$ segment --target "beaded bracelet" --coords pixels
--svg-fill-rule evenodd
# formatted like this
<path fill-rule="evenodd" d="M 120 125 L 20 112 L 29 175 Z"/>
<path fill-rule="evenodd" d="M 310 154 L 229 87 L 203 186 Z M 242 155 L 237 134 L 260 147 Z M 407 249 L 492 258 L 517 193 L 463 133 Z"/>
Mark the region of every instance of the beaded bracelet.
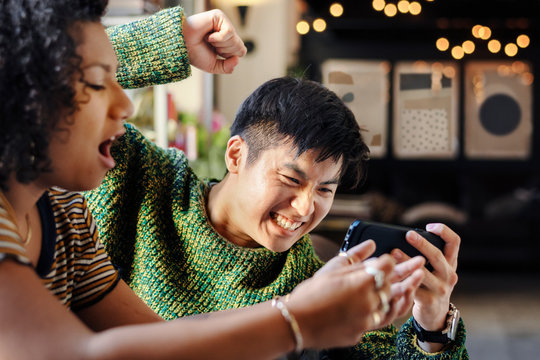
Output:
<path fill-rule="evenodd" d="M 295 318 L 288 310 L 283 301 L 282 302 L 278 296 L 272 300 L 272 306 L 278 309 L 283 317 L 289 325 L 293 334 L 295 343 L 295 352 L 300 353 L 303 348 L 303 339 L 298 323 Z"/>

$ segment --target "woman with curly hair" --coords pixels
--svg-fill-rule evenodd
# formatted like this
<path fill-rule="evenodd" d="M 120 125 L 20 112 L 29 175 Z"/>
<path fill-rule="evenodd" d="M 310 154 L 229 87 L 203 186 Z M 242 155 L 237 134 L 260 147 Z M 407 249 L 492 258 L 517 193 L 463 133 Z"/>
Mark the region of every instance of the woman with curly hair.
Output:
<path fill-rule="evenodd" d="M 219 11 L 198 14 L 182 21 L 182 16 L 164 27 L 158 16 L 145 21 L 147 37 L 131 38 L 121 27 L 109 31 L 113 39 L 123 33 L 123 40 L 115 43 L 115 52 L 100 21 L 108 1 L 88 0 L 1 0 L 0 6 L 0 234 L 0 359 L 206 359 L 271 359 L 294 349 L 352 345 L 382 315 L 372 316 L 380 306 L 381 292 L 388 294 L 394 263 L 388 256 L 372 261 L 368 270 L 360 261 L 350 266 L 340 259 L 330 262 L 313 278 L 299 285 L 286 300 L 277 299 L 247 308 L 165 322 L 147 307 L 119 277 L 98 239 L 98 233 L 84 197 L 76 192 L 95 188 L 115 163 L 110 153 L 111 146 L 124 132 L 123 122 L 132 112 L 132 105 L 117 81 L 117 56 L 129 65 L 129 52 L 134 42 L 157 41 L 172 64 L 150 56 L 147 64 L 134 63 L 118 70 L 125 83 L 141 84 L 140 69 L 146 66 L 149 73 L 172 71 L 175 63 L 189 63 L 214 72 L 230 72 L 246 49 L 225 16 Z M 360 260 L 373 250 L 373 243 L 350 251 L 348 257 Z M 170 42 L 169 31 L 183 31 L 182 45 Z"/>

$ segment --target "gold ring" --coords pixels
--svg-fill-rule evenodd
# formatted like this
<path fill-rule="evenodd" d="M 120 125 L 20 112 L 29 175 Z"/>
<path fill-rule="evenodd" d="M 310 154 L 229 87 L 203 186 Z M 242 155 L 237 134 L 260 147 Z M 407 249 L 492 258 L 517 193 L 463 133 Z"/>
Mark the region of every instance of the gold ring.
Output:
<path fill-rule="evenodd" d="M 372 319 L 374 326 L 374 327 L 378 327 L 381 322 L 381 317 L 379 313 L 377 312 L 373 312 L 372 315 Z"/>
<path fill-rule="evenodd" d="M 377 292 L 381 302 L 382 312 L 385 314 L 387 314 L 390 309 L 389 300 L 388 296 L 383 290 Z"/>
<path fill-rule="evenodd" d="M 354 263 L 354 261 L 350 255 L 345 251 L 340 251 L 339 254 L 339 256 L 346 257 L 350 265 L 353 265 Z"/>

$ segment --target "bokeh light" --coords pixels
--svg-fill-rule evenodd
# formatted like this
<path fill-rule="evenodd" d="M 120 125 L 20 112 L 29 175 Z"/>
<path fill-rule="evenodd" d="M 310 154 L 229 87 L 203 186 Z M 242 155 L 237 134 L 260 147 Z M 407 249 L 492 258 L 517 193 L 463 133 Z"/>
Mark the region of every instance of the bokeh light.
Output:
<path fill-rule="evenodd" d="M 449 46 L 449 42 L 446 38 L 442 37 L 436 41 L 436 46 L 439 51 L 444 51 L 448 50 Z"/>
<path fill-rule="evenodd" d="M 471 31 L 473 36 L 476 38 L 480 38 L 480 30 L 483 26 L 478 24 L 478 25 L 473 26 L 472 31 Z"/>
<path fill-rule="evenodd" d="M 500 41 L 496 40 L 497 39 L 493 39 L 488 42 L 488 50 L 493 53 L 498 53 L 501 49 L 501 45 Z"/>
<path fill-rule="evenodd" d="M 308 22 L 303 20 L 302 20 L 297 23 L 296 28 L 297 32 L 301 35 L 304 35 L 308 33 L 310 29 L 310 26 Z"/>
<path fill-rule="evenodd" d="M 474 52 L 475 48 L 475 44 L 471 40 L 467 40 L 463 42 L 462 47 L 465 53 L 467 54 L 471 54 Z"/>
<path fill-rule="evenodd" d="M 396 15 L 397 13 L 397 9 L 396 5 L 390 3 L 385 6 L 384 11 L 385 15 L 389 16 L 387 17 L 392 17 Z"/>
<path fill-rule="evenodd" d="M 415 1 L 414 1 L 410 3 L 409 8 L 409 12 L 414 15 L 416 15 L 420 14 L 422 9 L 421 4 Z"/>
<path fill-rule="evenodd" d="M 524 72 L 521 76 L 521 80 L 524 85 L 529 86 L 533 84 L 534 80 L 534 75 L 530 72 Z"/>
<path fill-rule="evenodd" d="M 478 31 L 479 35 L 480 38 L 484 40 L 488 40 L 491 36 L 492 33 L 490 28 L 486 26 L 482 26 Z"/>
<path fill-rule="evenodd" d="M 343 14 L 344 10 L 343 6 L 339 3 L 333 3 L 330 7 L 330 9 L 329 10 L 331 15 L 335 17 L 339 17 Z"/>
<path fill-rule="evenodd" d="M 460 46 L 454 46 L 451 51 L 452 56 L 456 59 L 462 59 L 464 56 L 464 51 L 462 47 Z"/>
<path fill-rule="evenodd" d="M 317 32 L 322 32 L 326 29 L 327 25 L 325 20 L 321 18 L 318 18 L 313 21 L 313 29 Z"/>
<path fill-rule="evenodd" d="M 409 1 L 405 0 L 401 0 L 397 3 L 397 7 L 398 9 L 401 13 L 405 13 L 409 12 L 409 8 L 410 4 Z"/>
<path fill-rule="evenodd" d="M 377 11 L 381 11 L 385 9 L 386 3 L 384 0 L 373 0 L 372 4 L 373 8 Z"/>
<path fill-rule="evenodd" d="M 527 35 L 523 34 L 518 36 L 516 42 L 519 47 L 524 48 L 528 47 L 530 43 L 530 39 Z"/>
<path fill-rule="evenodd" d="M 516 55 L 518 51 L 518 48 L 516 44 L 512 43 L 508 43 L 505 47 L 504 50 L 505 54 L 510 57 L 512 57 Z"/>

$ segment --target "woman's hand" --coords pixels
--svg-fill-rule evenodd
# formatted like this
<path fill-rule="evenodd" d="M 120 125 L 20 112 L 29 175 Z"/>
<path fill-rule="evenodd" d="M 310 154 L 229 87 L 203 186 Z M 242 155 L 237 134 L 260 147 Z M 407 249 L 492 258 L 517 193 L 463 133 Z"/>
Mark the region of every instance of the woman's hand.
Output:
<path fill-rule="evenodd" d="M 232 73 L 238 62 L 240 57 L 244 56 L 247 50 L 243 42 L 236 32 L 234 27 L 231 22 L 221 10 L 214 9 L 187 17 L 183 24 L 183 29 L 184 41 L 187 49 L 190 62 L 192 65 L 204 71 L 217 74 Z"/>
<path fill-rule="evenodd" d="M 357 343 L 365 331 L 376 326 L 382 319 L 381 310 L 383 306 L 380 292 L 384 292 L 388 300 L 390 289 L 389 275 L 393 272 L 394 261 L 390 256 L 386 255 L 370 262 L 370 268 L 379 274 L 380 279 L 375 282 L 375 276 L 369 273 L 362 262 L 350 264 L 347 260 L 332 259 L 329 270 L 324 268 L 313 277 L 298 285 L 290 295 L 287 306 L 298 322 L 305 346 L 309 348 L 318 348 L 348 346 Z"/>
<path fill-rule="evenodd" d="M 381 319 L 380 323 L 370 328 L 371 329 L 381 328 L 390 324 L 393 320 L 406 314 L 412 308 L 414 294 L 424 277 L 423 267 L 425 259 L 419 256 L 396 265 L 388 279 L 391 285 L 389 303 L 390 307 L 388 312 Z M 317 272 L 316 276 L 348 264 L 352 263 L 362 263 L 366 266 L 370 266 L 374 259 L 367 259 L 375 250 L 375 242 L 371 240 L 359 244 L 347 251 L 345 256 L 338 256 L 331 260 L 322 268 Z M 339 254 L 344 255 L 344 253 Z"/>

